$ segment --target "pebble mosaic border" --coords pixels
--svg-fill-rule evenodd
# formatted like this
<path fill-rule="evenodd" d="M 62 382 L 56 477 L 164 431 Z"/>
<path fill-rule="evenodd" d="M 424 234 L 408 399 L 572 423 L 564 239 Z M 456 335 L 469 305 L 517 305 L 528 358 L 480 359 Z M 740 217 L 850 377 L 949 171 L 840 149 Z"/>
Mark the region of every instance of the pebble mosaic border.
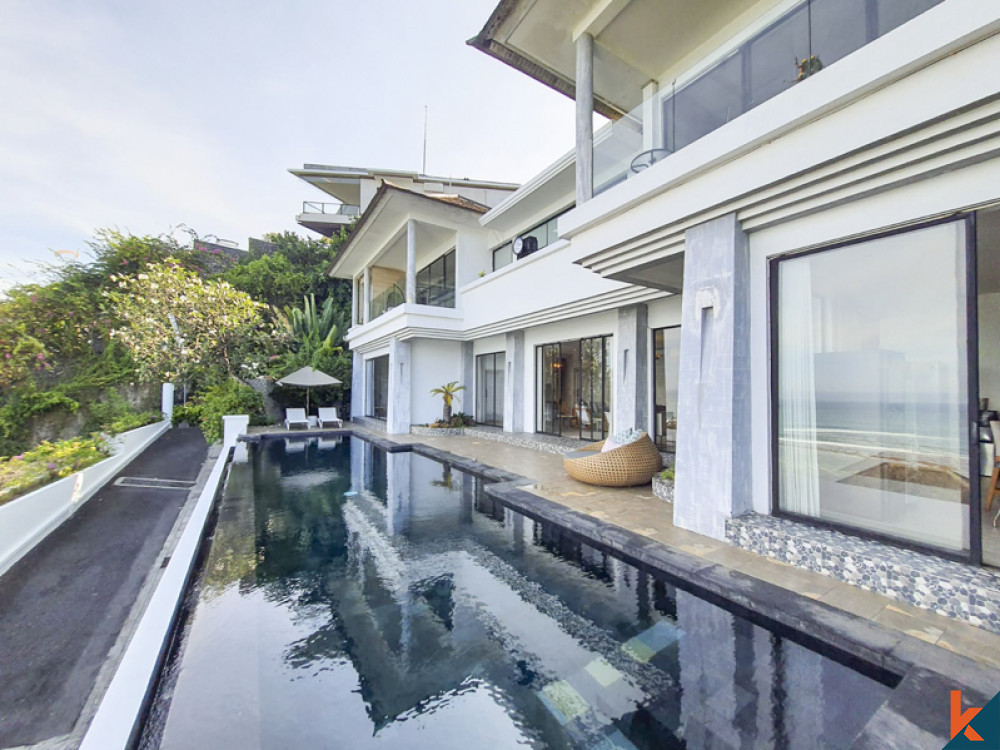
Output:
<path fill-rule="evenodd" d="M 794 566 L 821 573 L 867 590 L 970 623 L 1000 634 L 1000 573 L 828 529 L 824 529 L 778 517 L 752 513 L 727 520 L 727 540 L 738 547 Z"/>
<path fill-rule="evenodd" d="M 373 431 L 385 434 L 387 433 L 387 426 L 385 421 L 369 417 L 359 417 L 352 417 L 350 421 L 361 426 Z"/>
<path fill-rule="evenodd" d="M 672 503 L 674 498 L 674 482 L 662 479 L 657 474 L 652 479 L 652 489 L 653 493 L 656 497 L 668 502 Z"/>

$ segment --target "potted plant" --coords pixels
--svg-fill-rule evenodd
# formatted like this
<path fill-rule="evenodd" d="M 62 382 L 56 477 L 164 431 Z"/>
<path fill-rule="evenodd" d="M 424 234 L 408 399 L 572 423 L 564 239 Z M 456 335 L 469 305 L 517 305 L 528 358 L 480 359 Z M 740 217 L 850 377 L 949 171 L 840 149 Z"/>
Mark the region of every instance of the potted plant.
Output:
<path fill-rule="evenodd" d="M 442 423 L 446 426 L 450 426 L 452 413 L 452 406 L 458 391 L 464 390 L 464 386 L 458 385 L 457 381 L 453 381 L 440 387 L 435 388 L 430 391 L 431 395 L 440 395 L 443 400 L 443 410 Z"/>
<path fill-rule="evenodd" d="M 673 502 L 674 494 L 674 490 L 675 472 L 673 467 L 668 467 L 653 477 L 652 482 L 653 492 L 655 496 L 668 502 Z"/>

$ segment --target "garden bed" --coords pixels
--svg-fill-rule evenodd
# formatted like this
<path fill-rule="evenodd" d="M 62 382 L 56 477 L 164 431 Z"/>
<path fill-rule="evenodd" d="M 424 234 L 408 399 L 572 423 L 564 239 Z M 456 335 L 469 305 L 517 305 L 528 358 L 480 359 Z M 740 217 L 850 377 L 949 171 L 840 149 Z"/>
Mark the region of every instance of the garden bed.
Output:
<path fill-rule="evenodd" d="M 162 421 L 122 433 L 105 441 L 107 453 L 97 452 L 101 458 L 64 476 L 58 476 L 48 483 L 0 505 L 0 573 L 5 571 L 77 510 L 124 466 L 140 453 L 169 427 L 169 423 Z M 89 459 L 94 453 L 84 439 L 64 443 L 80 443 L 78 447 L 67 449 L 70 455 L 77 456 L 76 460 Z M 46 464 L 42 466 L 47 474 L 59 473 L 48 469 Z"/>

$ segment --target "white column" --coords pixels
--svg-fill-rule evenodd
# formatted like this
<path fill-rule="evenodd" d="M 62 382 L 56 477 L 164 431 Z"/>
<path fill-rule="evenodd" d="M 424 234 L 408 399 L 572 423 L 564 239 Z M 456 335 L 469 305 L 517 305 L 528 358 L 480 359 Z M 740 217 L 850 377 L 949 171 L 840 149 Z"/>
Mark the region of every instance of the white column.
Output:
<path fill-rule="evenodd" d="M 362 313 L 362 320 L 365 324 L 370 321 L 371 312 L 372 290 L 372 276 L 370 267 L 366 266 L 363 273 L 364 295 Z"/>
<path fill-rule="evenodd" d="M 657 105 L 658 82 L 651 80 L 642 89 L 643 100 L 642 113 L 642 128 L 643 152 L 662 147 L 660 109 Z"/>
<path fill-rule="evenodd" d="M 165 421 L 171 421 L 174 405 L 174 383 L 163 383 L 161 390 L 161 411 Z"/>
<path fill-rule="evenodd" d="M 414 304 L 416 301 L 416 221 L 408 218 L 407 223 L 406 269 L 405 292 L 405 300 L 407 304 Z"/>
<path fill-rule="evenodd" d="M 354 278 L 352 284 L 351 318 L 351 322 L 352 326 L 359 324 L 360 296 L 360 278 Z"/>
<path fill-rule="evenodd" d="M 593 196 L 593 118 L 594 104 L 593 81 L 593 36 L 585 32 L 576 41 L 576 184 L 577 206 L 587 201 Z"/>

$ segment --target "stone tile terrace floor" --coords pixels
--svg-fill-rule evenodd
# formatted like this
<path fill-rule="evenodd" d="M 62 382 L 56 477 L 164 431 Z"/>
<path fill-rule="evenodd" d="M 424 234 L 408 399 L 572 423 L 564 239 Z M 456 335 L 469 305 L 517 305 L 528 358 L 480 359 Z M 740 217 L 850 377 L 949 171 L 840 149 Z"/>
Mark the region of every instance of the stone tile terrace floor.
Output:
<path fill-rule="evenodd" d="M 656 540 L 689 554 L 704 558 L 915 637 L 996 668 L 1000 668 L 1000 636 L 969 624 L 850 585 L 821 574 L 788 565 L 699 534 L 675 527 L 672 522 L 672 505 L 655 497 L 650 487 L 620 488 L 600 488 L 578 482 L 568 477 L 563 467 L 561 455 L 468 435 L 463 436 L 379 435 L 398 443 L 421 443 L 532 479 L 535 484 L 522 488 L 542 497 Z M 280 428 L 252 428 L 251 432 L 286 433 Z M 355 424 L 348 426 L 361 434 L 366 430 Z"/>

